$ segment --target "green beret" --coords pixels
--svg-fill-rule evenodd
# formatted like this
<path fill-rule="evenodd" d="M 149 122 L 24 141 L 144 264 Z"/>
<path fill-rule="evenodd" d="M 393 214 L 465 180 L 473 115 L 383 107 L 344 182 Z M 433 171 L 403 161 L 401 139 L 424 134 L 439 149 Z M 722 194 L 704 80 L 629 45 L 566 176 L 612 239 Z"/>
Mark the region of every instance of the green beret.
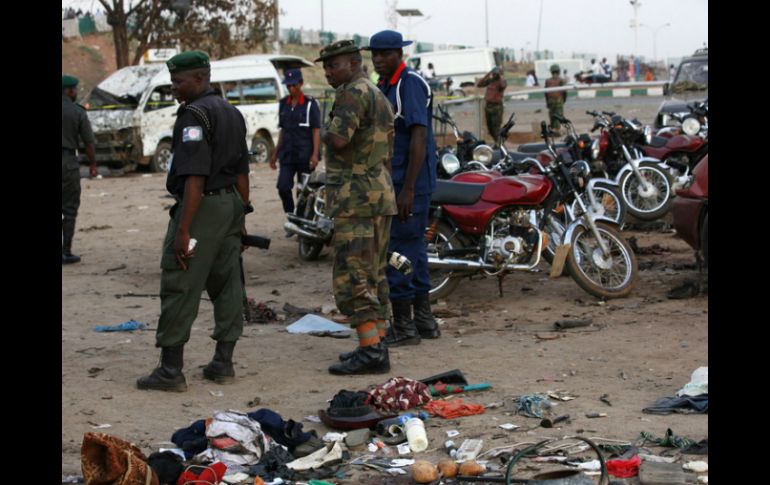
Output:
<path fill-rule="evenodd" d="M 170 73 L 174 73 L 197 69 L 210 67 L 210 63 L 208 55 L 201 51 L 191 51 L 181 53 L 169 59 L 166 63 Z"/>
<path fill-rule="evenodd" d="M 560 72 L 560 67 L 558 64 L 554 64 L 550 66 L 550 72 Z"/>
<path fill-rule="evenodd" d="M 78 79 L 72 76 L 66 75 L 62 75 L 62 88 L 76 87 L 78 85 L 79 81 Z"/>
<path fill-rule="evenodd" d="M 320 57 L 314 60 L 314 62 L 322 61 L 339 55 L 359 52 L 360 49 L 353 40 L 341 40 L 327 46 L 320 51 Z"/>

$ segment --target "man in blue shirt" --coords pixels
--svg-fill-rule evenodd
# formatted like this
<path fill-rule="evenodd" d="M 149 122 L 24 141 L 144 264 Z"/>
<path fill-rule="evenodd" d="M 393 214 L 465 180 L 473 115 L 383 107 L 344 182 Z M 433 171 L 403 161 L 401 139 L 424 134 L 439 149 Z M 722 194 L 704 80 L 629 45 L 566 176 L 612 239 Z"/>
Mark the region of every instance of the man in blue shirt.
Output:
<path fill-rule="evenodd" d="M 279 101 L 279 125 L 280 130 L 277 146 L 269 163 L 271 169 L 276 170 L 276 161 L 281 162 L 277 187 L 283 205 L 284 213 L 294 213 L 294 202 L 292 192 L 295 176 L 299 177 L 303 174 L 314 170 L 318 162 L 320 139 L 320 109 L 317 101 L 302 92 L 303 79 L 301 69 L 286 69 L 283 83 L 287 85 L 290 94 Z"/>
<path fill-rule="evenodd" d="M 391 159 L 392 177 L 396 194 L 398 213 L 392 222 L 390 235 L 389 250 L 401 253 L 412 261 L 415 270 L 409 275 L 403 275 L 389 266 L 387 272 L 394 321 L 385 340 L 390 346 L 415 345 L 420 343 L 421 338 L 439 338 L 440 332 L 431 311 L 428 296 L 431 287 L 427 264 L 427 255 L 424 234 L 428 221 L 428 212 L 431 195 L 436 186 L 436 152 L 431 120 L 432 110 L 432 93 L 428 84 L 418 73 L 407 67 L 403 61 L 403 47 L 413 42 L 404 40 L 399 32 L 385 30 L 372 36 L 369 47 L 363 48 L 372 51 L 372 59 L 375 70 L 380 76 L 378 86 L 391 103 L 395 116 L 395 134 L 393 154 Z"/>

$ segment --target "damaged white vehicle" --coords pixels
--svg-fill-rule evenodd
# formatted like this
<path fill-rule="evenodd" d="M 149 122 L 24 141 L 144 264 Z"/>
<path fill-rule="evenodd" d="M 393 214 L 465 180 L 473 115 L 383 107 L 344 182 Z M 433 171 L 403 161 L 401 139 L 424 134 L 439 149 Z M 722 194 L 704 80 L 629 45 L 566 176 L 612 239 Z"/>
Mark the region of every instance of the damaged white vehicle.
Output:
<path fill-rule="evenodd" d="M 172 131 L 178 106 L 171 93 L 170 76 L 164 63 L 120 68 L 91 91 L 84 102 L 96 139 L 97 164 L 132 170 L 138 165 L 149 166 L 151 171 L 167 171 L 170 157 Z M 277 69 L 297 68 L 314 65 L 302 57 L 279 55 L 245 55 L 211 62 L 211 85 L 243 113 L 247 128 L 247 144 L 255 153 L 255 162 L 268 162 L 278 135 L 278 101 L 288 94 Z M 85 166 L 89 163 L 82 148 L 79 162 Z"/>

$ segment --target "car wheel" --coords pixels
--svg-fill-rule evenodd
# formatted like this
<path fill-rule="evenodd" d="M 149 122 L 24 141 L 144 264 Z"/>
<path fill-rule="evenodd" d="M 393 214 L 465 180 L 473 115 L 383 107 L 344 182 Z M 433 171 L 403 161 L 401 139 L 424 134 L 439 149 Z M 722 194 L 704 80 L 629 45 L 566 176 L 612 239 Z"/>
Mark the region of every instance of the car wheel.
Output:
<path fill-rule="evenodd" d="M 149 167 L 151 172 L 168 172 L 170 165 L 172 153 L 172 146 L 170 141 L 161 141 L 158 145 L 154 154 L 150 161 Z"/>
<path fill-rule="evenodd" d="M 254 154 L 252 157 L 253 161 L 257 163 L 267 163 L 269 160 L 273 149 L 272 145 L 268 139 L 261 135 L 258 135 L 252 140 L 251 149 Z"/>

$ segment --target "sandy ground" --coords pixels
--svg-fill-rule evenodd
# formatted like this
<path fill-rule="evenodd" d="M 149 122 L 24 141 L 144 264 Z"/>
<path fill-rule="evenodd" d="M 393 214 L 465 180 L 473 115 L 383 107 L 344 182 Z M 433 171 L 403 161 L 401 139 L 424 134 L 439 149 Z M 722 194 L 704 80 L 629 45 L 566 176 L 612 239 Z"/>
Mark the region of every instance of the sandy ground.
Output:
<path fill-rule="evenodd" d="M 342 389 L 356 390 L 381 383 L 391 376 L 421 378 L 459 367 L 471 382 L 491 382 L 493 389 L 464 397 L 467 402 L 485 404 L 503 400 L 504 396 L 563 389 L 577 398 L 558 406 L 558 414 L 571 414 L 572 422 L 558 429 L 508 433 L 496 426 L 509 422 L 526 428 L 538 422 L 532 418 L 506 415 L 502 408 L 488 410 L 485 414 L 449 421 L 433 417 L 428 425 L 429 451 L 417 455 L 438 461 L 448 429 L 461 431 L 455 441 L 476 437 L 484 438 L 484 448 L 582 432 L 582 436 L 634 440 L 645 430 L 661 438 L 669 427 L 677 434 L 699 440 L 708 436 L 708 415 L 647 415 L 640 410 L 663 396 L 671 396 L 688 381 L 694 369 L 708 365 L 708 296 L 678 301 L 666 299 L 666 291 L 696 274 L 693 251 L 671 232 L 627 232 L 643 248 L 658 244 L 666 250 L 661 254 L 637 256 L 643 267 L 631 297 L 602 303 L 584 292 L 569 278 L 550 279 L 545 263 L 538 272 L 512 274 L 503 281 L 504 297 L 498 297 L 496 279 L 465 281 L 442 307 L 460 315 L 441 319 L 442 337 L 416 347 L 392 349 L 390 376 L 335 377 L 326 372 L 339 352 L 352 349 L 355 341 L 287 334 L 284 323 L 247 326 L 235 352 L 237 382 L 223 387 L 204 380 L 200 371 L 213 354 L 211 303 L 204 298 L 185 353 L 186 394 L 137 391 L 134 381 L 157 365 L 159 352 L 154 346 L 154 331 L 161 306 L 158 295 L 160 250 L 172 201 L 165 192 L 165 177 L 159 174 L 132 175 L 84 182 L 74 250 L 84 261 L 62 269 L 62 474 L 80 474 L 80 449 L 83 433 L 105 423 L 112 426 L 104 431 L 136 443 L 148 453 L 167 442 L 175 430 L 222 409 L 253 411 L 246 403 L 258 397 L 260 404 L 296 421 L 327 407 L 326 401 Z M 269 252 L 250 248 L 245 254 L 248 296 L 279 310 L 288 302 L 306 308 L 332 304 L 329 251 L 317 262 L 302 262 L 297 255 L 297 239 L 284 239 L 280 203 L 275 188 L 276 173 L 262 165 L 252 167 L 251 188 L 256 213 L 247 217 L 248 232 L 273 238 Z M 119 324 L 130 319 L 148 323 L 152 330 L 129 333 L 96 333 L 93 326 Z M 557 339 L 549 340 L 556 320 L 592 317 L 594 326 L 566 331 Z M 377 473 L 368 470 L 362 479 L 358 466 L 355 477 L 342 483 L 369 483 Z M 606 419 L 586 419 L 585 413 L 606 412 Z M 324 425 L 305 422 L 305 428 L 326 432 Z M 607 393 L 611 407 L 598 399 Z"/>

